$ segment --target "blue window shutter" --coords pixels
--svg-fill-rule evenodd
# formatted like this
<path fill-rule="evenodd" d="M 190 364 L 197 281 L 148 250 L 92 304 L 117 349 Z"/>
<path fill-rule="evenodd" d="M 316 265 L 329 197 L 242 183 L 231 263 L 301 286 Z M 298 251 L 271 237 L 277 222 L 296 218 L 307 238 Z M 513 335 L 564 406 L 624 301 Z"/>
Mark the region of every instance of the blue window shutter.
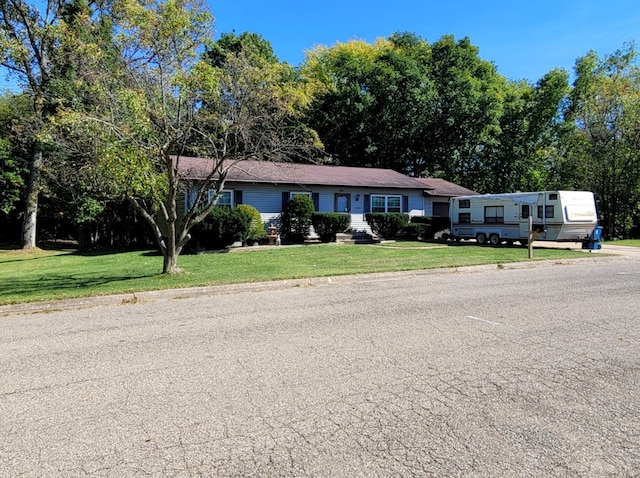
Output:
<path fill-rule="evenodd" d="M 236 190 L 235 189 L 234 194 L 235 205 L 242 204 L 243 204 L 243 192 L 240 190 Z"/>
<path fill-rule="evenodd" d="M 283 191 L 282 194 L 282 209 L 280 210 L 284 211 L 286 205 L 289 199 L 289 197 L 290 195 L 288 191 Z"/>
<path fill-rule="evenodd" d="M 403 196 L 403 199 L 402 212 L 409 212 L 409 196 Z"/>
<path fill-rule="evenodd" d="M 319 193 L 312 193 L 312 198 L 315 210 L 317 213 L 319 210 Z"/>
<path fill-rule="evenodd" d="M 366 213 L 370 212 L 371 207 L 370 204 L 370 196 L 369 194 L 365 194 L 364 197 L 364 212 Z"/>

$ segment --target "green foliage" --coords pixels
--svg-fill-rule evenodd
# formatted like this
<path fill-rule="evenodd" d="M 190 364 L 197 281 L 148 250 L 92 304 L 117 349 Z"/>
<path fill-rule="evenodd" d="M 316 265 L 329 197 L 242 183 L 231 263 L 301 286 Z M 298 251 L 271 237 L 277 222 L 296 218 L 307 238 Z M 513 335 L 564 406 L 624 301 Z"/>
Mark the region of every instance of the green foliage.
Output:
<path fill-rule="evenodd" d="M 223 68 L 230 57 L 244 53 L 246 53 L 271 63 L 277 63 L 277 58 L 270 43 L 259 35 L 255 33 L 244 32 L 239 35 L 235 35 L 235 33 L 223 33 L 218 40 L 206 49 L 205 56 L 210 62 L 212 66 L 219 68 Z"/>
<path fill-rule="evenodd" d="M 426 235 L 429 228 L 428 224 L 413 223 L 411 222 L 402 228 L 402 233 L 406 239 L 416 240 L 419 239 L 427 239 Z"/>
<path fill-rule="evenodd" d="M 297 195 L 288 200 L 281 215 L 280 226 L 279 230 L 282 241 L 290 243 L 302 243 L 309 232 L 312 214 L 316 211 L 312 200 L 307 195 Z"/>
<path fill-rule="evenodd" d="M 239 204 L 236 209 L 246 214 L 251 218 L 250 227 L 245 238 L 244 236 L 241 240 L 245 243 L 251 243 L 258 242 L 266 236 L 265 224 L 262 221 L 259 211 L 251 205 L 243 204 Z"/>
<path fill-rule="evenodd" d="M 415 239 L 419 238 L 423 240 L 434 239 L 435 234 L 450 227 L 450 219 L 447 217 L 432 216 L 434 217 L 424 216 L 412 216 L 409 223 L 404 227 L 403 232 L 407 238 Z"/>
<path fill-rule="evenodd" d="M 503 81 L 492 64 L 478 58 L 478 49 L 466 38 L 457 42 L 448 35 L 432 45 L 414 34 L 402 33 L 370 45 L 358 40 L 329 47 L 319 47 L 310 52 L 302 69 L 303 77 L 322 85 L 308 115 L 309 123 L 319 134 L 333 160 L 341 164 L 348 165 L 389 168 L 416 176 L 433 175 L 444 176 L 453 180 L 467 180 L 464 169 L 475 160 L 480 145 L 485 146 L 491 139 L 491 133 L 497 131 L 500 111 L 500 88 Z"/>
<path fill-rule="evenodd" d="M 0 138 L 0 211 L 8 215 L 16 206 L 17 201 L 20 199 L 20 194 L 24 186 L 23 176 L 25 171 L 23 165 L 12 157 L 10 140 L 4 138 Z"/>
<path fill-rule="evenodd" d="M 252 216 L 248 211 L 236 208 L 231 208 L 222 206 L 218 206 L 213 208 L 204 220 L 192 229 L 192 240 L 199 248 L 203 248 L 207 250 L 218 250 L 229 246 L 236 242 L 245 240 L 248 236 L 251 229 Z"/>
<path fill-rule="evenodd" d="M 567 109 L 567 119 L 571 122 L 565 132 L 565 155 L 555 163 L 557 174 L 568 183 L 594 192 L 597 198 L 600 221 L 604 228 L 603 234 L 607 238 L 625 237 L 634 221 L 638 221 L 638 207 L 640 203 L 640 138 L 637 133 L 640 122 L 640 69 L 635 45 L 631 44 L 613 54 L 603 58 L 598 57 L 593 50 L 576 62 L 576 78 Z"/>
<path fill-rule="evenodd" d="M 335 213 L 317 213 L 317 212 L 311 215 L 311 224 L 322 242 L 331 242 L 336 240 L 336 235 L 343 232 L 349 228 L 351 219 L 349 214 Z"/>
<path fill-rule="evenodd" d="M 409 222 L 409 215 L 402 213 L 365 213 L 365 218 L 373 233 L 384 239 L 391 239 L 397 235 Z"/>

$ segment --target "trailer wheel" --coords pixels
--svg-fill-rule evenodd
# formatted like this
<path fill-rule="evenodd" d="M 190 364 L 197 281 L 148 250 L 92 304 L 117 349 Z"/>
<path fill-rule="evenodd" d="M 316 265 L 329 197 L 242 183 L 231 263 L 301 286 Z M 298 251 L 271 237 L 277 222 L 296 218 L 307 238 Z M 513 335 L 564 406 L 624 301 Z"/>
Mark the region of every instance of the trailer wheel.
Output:
<path fill-rule="evenodd" d="M 476 240 L 479 245 L 483 245 L 486 244 L 487 240 L 487 238 L 486 234 L 482 233 L 478 233 L 476 236 Z"/>
<path fill-rule="evenodd" d="M 500 244 L 500 238 L 498 234 L 491 234 L 489 238 L 489 241 L 491 245 L 495 246 Z"/>

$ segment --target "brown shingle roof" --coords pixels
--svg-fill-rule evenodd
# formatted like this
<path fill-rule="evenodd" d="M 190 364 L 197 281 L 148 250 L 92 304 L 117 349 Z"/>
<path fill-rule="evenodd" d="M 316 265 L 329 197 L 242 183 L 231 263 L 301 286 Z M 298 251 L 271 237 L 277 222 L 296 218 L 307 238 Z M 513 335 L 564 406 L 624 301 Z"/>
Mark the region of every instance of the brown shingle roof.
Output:
<path fill-rule="evenodd" d="M 323 165 L 276 162 L 246 160 L 237 162 L 230 170 L 226 181 L 281 184 L 314 185 L 366 187 L 417 189 L 424 189 L 424 185 L 415 179 L 389 169 L 352 167 Z M 188 157 L 180 157 L 179 168 L 182 175 L 188 179 L 205 179 L 212 167 L 212 162 L 208 159 Z"/>
<path fill-rule="evenodd" d="M 440 178 L 420 178 L 416 180 L 421 182 L 425 190 L 425 194 L 432 196 L 453 197 L 467 195 L 475 195 L 479 193 L 463 187 Z"/>
<path fill-rule="evenodd" d="M 283 184 L 386 188 L 421 189 L 426 195 L 448 197 L 478 194 L 473 191 L 443 179 L 435 178 L 413 178 L 389 169 L 308 164 L 246 160 L 237 162 L 228 173 L 227 180 L 236 182 Z M 212 160 L 204 158 L 180 157 L 179 168 L 183 176 L 188 179 L 203 179 L 207 177 L 212 168 Z"/>

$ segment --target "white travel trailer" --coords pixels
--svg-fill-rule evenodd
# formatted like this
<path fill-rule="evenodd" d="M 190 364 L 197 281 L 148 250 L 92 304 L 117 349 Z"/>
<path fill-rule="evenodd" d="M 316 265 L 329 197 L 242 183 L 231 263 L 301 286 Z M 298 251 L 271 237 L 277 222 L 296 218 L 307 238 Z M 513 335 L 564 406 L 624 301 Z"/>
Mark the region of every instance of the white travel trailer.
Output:
<path fill-rule="evenodd" d="M 526 245 L 528 241 L 529 218 L 531 215 L 533 228 L 537 233 L 536 240 L 579 242 L 589 242 L 592 233 L 597 224 L 597 216 L 595 200 L 592 192 L 584 191 L 542 191 L 532 192 L 462 196 L 452 198 L 450 203 L 451 235 L 452 239 L 476 239 L 478 243 L 483 244 L 488 242 L 494 246 L 504 241 L 510 242 L 517 241 Z"/>

